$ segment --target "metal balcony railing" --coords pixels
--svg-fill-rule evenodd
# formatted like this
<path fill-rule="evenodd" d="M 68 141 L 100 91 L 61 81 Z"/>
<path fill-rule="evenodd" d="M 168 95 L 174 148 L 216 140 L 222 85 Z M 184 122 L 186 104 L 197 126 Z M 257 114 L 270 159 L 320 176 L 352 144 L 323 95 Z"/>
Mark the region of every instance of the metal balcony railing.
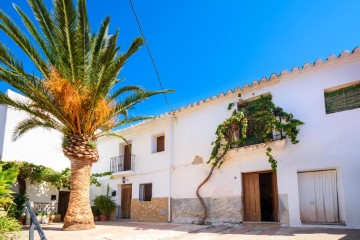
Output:
<path fill-rule="evenodd" d="M 242 147 L 259 144 L 264 143 L 264 141 L 263 139 L 259 139 L 254 135 L 249 135 L 244 141 L 240 141 L 241 143 L 230 146 L 230 148 L 237 148 Z M 273 141 L 284 139 L 286 138 L 286 135 L 282 132 L 273 131 L 273 132 L 269 134 L 269 137 L 273 139 Z M 231 139 L 231 141 L 239 141 L 241 137 L 240 132 L 235 132 L 237 133 L 234 133 Z"/>
<path fill-rule="evenodd" d="M 110 171 L 114 173 L 126 171 L 135 171 L 135 155 L 131 154 L 132 155 L 125 155 L 114 157 L 110 159 Z"/>

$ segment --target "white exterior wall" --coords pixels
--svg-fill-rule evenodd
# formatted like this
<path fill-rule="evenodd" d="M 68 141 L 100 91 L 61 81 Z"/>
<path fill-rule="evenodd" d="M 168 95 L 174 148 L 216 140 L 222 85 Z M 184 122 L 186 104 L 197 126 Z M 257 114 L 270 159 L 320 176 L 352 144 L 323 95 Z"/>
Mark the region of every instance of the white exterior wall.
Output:
<path fill-rule="evenodd" d="M 360 168 L 360 163 L 358 159 L 360 148 L 356 143 L 360 132 L 360 126 L 357 122 L 360 116 L 360 109 L 357 109 L 330 114 L 325 114 L 324 89 L 351 82 L 358 81 L 360 77 L 360 60 L 344 65 L 334 66 L 318 71 L 314 71 L 264 87 L 259 86 L 250 91 L 242 92 L 242 100 L 270 92 L 273 97 L 273 102 L 288 112 L 293 113 L 294 117 L 304 122 L 299 135 L 300 143 L 293 145 L 288 141 L 283 149 L 274 148 L 273 154 L 278 161 L 278 194 L 288 194 L 290 225 L 295 226 L 301 225 L 300 218 L 297 172 L 306 170 L 337 169 L 339 198 L 340 218 L 350 227 L 360 227 L 360 210 L 358 206 L 360 199 L 360 188 L 355 184 Z M 212 150 L 211 143 L 215 138 L 215 129 L 229 114 L 227 107 L 230 102 L 234 102 L 237 98 L 228 97 L 218 101 L 213 101 L 199 109 L 179 116 L 175 128 L 175 150 L 173 194 L 173 198 L 195 198 L 196 186 L 205 178 L 211 166 L 205 164 L 192 166 L 191 163 L 196 155 L 201 156 L 206 162 Z M 263 148 L 237 153 L 235 149 L 228 154 L 227 160 L 219 170 L 215 170 L 215 174 L 202 190 L 202 195 L 206 197 L 219 197 L 241 195 L 241 173 L 267 170 L 271 169 Z"/>
<path fill-rule="evenodd" d="M 275 143 L 273 154 L 278 161 L 277 182 L 279 195 L 287 196 L 289 222 L 291 226 L 301 226 L 300 218 L 298 184 L 297 173 L 301 171 L 314 170 L 337 169 L 337 176 L 340 220 L 346 223 L 346 227 L 360 228 L 360 188 L 357 183 L 359 179 L 360 163 L 359 159 L 360 151 L 357 141 L 360 131 L 360 126 L 358 122 L 360 115 L 360 109 L 352 110 L 330 114 L 325 114 L 324 89 L 360 80 L 360 58 L 358 53 L 343 59 L 330 60 L 320 66 L 306 68 L 279 78 L 216 98 L 205 103 L 175 112 L 176 119 L 174 123 L 174 158 L 171 181 L 167 170 L 171 158 L 168 151 L 171 140 L 167 137 L 171 124 L 170 117 L 152 121 L 120 131 L 123 135 L 132 141 L 133 147 L 133 152 L 136 156 L 136 174 L 128 177 L 129 182 L 133 183 L 133 199 L 138 197 L 138 183 L 153 182 L 153 195 L 166 196 L 169 182 L 172 190 L 171 197 L 175 199 L 190 198 L 196 198 L 195 192 L 198 185 L 207 175 L 210 167 L 206 162 L 209 158 L 212 148 L 211 143 L 215 138 L 215 131 L 218 125 L 231 114 L 227 109 L 229 103 L 239 100 L 237 96 L 240 91 L 243 99 L 267 93 L 271 93 L 273 97 L 273 102 L 305 123 L 298 136 L 300 142 L 293 146 L 289 140 Z M 201 192 L 204 197 L 217 198 L 232 196 L 242 197 L 242 186 L 241 173 L 254 172 L 271 169 L 264 151 L 263 147 L 249 147 L 251 148 L 232 150 L 226 157 L 226 161 L 220 169 L 216 169 L 211 179 L 203 188 Z M 99 149 L 101 162 L 94 165 L 94 170 L 100 172 L 106 170 L 109 165 L 108 159 L 118 152 L 119 139 L 99 142 Z M 165 131 L 166 150 L 163 156 L 150 154 L 150 135 Z M 109 180 L 114 189 L 121 184 L 121 179 Z M 193 161 L 196 156 L 201 157 L 204 163 L 193 165 Z M 162 188 L 157 188 L 157 183 Z"/>
<path fill-rule="evenodd" d="M 63 154 L 61 146 L 62 139 L 60 133 L 39 128 L 31 130 L 25 134 L 16 141 L 12 141 L 13 131 L 18 123 L 27 118 L 28 115 L 24 112 L 16 110 L 12 108 L 2 106 L 0 109 L 0 133 L 1 135 L 3 129 L 4 133 L 3 137 L 0 136 L 0 143 L 3 145 L 1 157 L 3 161 L 15 160 L 20 161 L 25 161 L 39 165 L 46 166 L 58 171 L 62 170 L 70 166 L 70 162 Z M 24 97 L 12 91 L 8 90 L 7 94 L 12 98 L 21 98 L 25 99 Z"/>
<path fill-rule="evenodd" d="M 113 174 L 112 180 L 108 181 L 107 178 L 101 178 L 102 187 L 98 188 L 91 186 L 91 201 L 96 196 L 102 194 L 106 194 L 107 185 L 109 182 L 110 194 L 114 189 L 117 193 L 114 199 L 119 205 L 121 198 L 121 191 L 122 177 L 126 178 L 126 184 L 132 184 L 132 198 L 139 198 L 139 184 L 152 183 L 152 197 L 167 197 L 169 190 L 169 178 L 170 138 L 171 134 L 170 127 L 170 119 L 155 120 L 147 124 L 146 128 L 141 127 L 137 129 L 129 129 L 117 132 L 121 135 L 125 137 L 128 142 L 132 144 L 132 154 L 135 155 L 135 172 L 127 172 Z M 93 165 L 92 169 L 93 173 L 101 173 L 110 171 L 110 158 L 124 155 L 123 148 L 126 143 L 119 138 L 103 138 L 98 143 L 99 161 Z M 152 147 L 154 136 L 165 135 L 165 151 L 152 153 Z"/>
<path fill-rule="evenodd" d="M 0 159 L 2 159 L 2 155 L 3 149 L 4 139 L 5 131 L 6 121 L 7 107 L 0 105 Z"/>

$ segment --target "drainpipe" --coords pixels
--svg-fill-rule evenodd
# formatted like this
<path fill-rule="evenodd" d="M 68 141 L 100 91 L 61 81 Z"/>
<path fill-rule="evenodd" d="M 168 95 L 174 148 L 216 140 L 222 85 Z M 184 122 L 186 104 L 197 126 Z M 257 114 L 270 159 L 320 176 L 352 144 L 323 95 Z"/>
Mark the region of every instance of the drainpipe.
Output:
<path fill-rule="evenodd" d="M 172 222 L 171 216 L 172 212 L 171 205 L 172 187 L 172 175 L 174 156 L 174 122 L 176 118 L 174 114 L 174 112 L 171 113 L 170 123 L 171 127 L 170 132 L 170 150 L 169 169 L 169 184 L 168 203 L 168 221 L 169 223 Z"/>

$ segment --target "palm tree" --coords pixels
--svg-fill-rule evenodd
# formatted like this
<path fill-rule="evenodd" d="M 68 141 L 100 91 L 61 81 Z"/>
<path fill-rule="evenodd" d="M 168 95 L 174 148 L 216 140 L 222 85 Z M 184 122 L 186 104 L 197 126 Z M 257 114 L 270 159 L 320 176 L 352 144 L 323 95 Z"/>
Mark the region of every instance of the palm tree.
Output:
<path fill-rule="evenodd" d="M 13 5 L 30 35 L 23 33 L 10 17 L 0 10 L 0 29 L 16 43 L 29 58 L 32 62 L 36 69 L 37 75 L 26 72 L 21 61 L 0 41 L 0 79 L 16 89 L 29 99 L 28 101 L 8 97 L 4 92 L 0 92 L 0 103 L 28 113 L 29 117 L 19 123 L 14 131 L 13 139 L 15 140 L 30 130 L 38 127 L 60 131 L 63 135 L 63 154 L 71 160 L 71 190 L 69 206 L 65 217 L 63 230 L 72 230 L 89 229 L 95 227 L 89 201 L 90 179 L 91 166 L 99 159 L 95 141 L 100 137 L 113 134 L 111 130 L 125 124 L 149 118 L 142 116 L 128 116 L 128 110 L 133 108 L 137 104 L 154 95 L 171 91 L 148 91 L 138 86 L 124 86 L 118 78 L 119 73 L 129 57 L 137 51 L 143 43 L 143 39 L 139 37 L 133 41 L 127 51 L 120 53 L 117 44 L 118 30 L 112 35 L 108 35 L 110 17 L 105 17 L 97 33 L 91 33 L 85 0 L 77 0 L 77 7 L 71 0 L 53 0 L 53 11 L 48 10 L 42 0 L 27 0 L 39 26 L 37 26 L 17 5 Z"/>

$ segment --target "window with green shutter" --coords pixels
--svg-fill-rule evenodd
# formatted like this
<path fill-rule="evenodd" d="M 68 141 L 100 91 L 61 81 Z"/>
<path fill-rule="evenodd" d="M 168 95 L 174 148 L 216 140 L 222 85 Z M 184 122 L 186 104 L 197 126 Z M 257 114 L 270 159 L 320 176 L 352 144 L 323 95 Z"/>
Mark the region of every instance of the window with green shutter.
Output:
<path fill-rule="evenodd" d="M 339 89 L 327 91 L 326 89 L 324 93 L 325 101 L 326 114 L 329 114 L 353 109 L 360 108 L 360 83 L 358 82 Z"/>

